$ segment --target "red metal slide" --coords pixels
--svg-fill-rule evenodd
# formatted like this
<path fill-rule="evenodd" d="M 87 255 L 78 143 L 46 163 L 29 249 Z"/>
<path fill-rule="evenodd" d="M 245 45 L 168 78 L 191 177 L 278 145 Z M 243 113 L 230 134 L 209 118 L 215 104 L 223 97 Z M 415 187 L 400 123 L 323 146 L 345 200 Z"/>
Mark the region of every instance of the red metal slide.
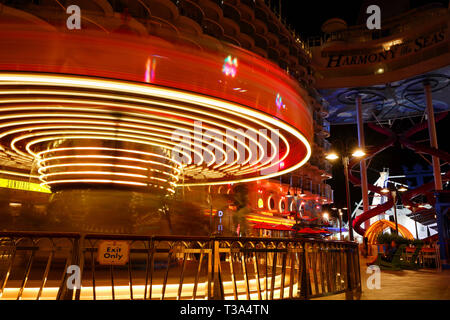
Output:
<path fill-rule="evenodd" d="M 397 142 L 406 147 L 418 153 L 428 154 L 437 157 L 446 162 L 450 162 L 450 154 L 444 151 L 425 146 L 410 140 L 411 136 L 427 127 L 427 123 L 423 122 L 418 124 L 402 134 L 398 134 L 390 130 L 370 123 L 369 127 L 378 132 L 387 136 L 388 138 L 384 144 L 377 148 L 367 152 L 366 160 L 371 158 L 380 152 L 392 146 Z M 433 204 L 434 200 L 430 191 L 434 189 L 434 181 L 422 185 L 414 189 L 409 190 L 402 195 L 401 200 L 404 205 L 409 205 L 417 213 L 428 209 L 418 207 L 416 203 L 410 200 L 423 193 L 427 198 L 429 203 Z M 393 206 L 393 199 L 391 193 L 384 195 L 389 199 L 384 203 L 379 205 L 361 214 L 353 220 L 353 227 L 356 232 L 363 236 L 366 230 L 360 226 L 363 222 L 388 210 Z M 361 185 L 361 180 L 352 174 L 352 168 L 357 165 L 360 159 L 352 159 L 349 164 L 349 180 L 355 185 Z M 375 193 L 381 194 L 381 188 L 374 185 L 369 184 L 368 189 Z M 443 181 L 450 180 L 450 171 L 441 177 Z M 444 118 L 448 112 L 439 114 L 436 118 L 436 122 Z"/>

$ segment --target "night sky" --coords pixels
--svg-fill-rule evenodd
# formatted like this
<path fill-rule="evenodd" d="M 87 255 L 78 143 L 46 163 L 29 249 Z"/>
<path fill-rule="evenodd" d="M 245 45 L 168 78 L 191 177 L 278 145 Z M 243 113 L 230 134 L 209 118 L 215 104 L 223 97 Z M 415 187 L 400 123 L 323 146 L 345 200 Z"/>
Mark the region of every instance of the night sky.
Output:
<path fill-rule="evenodd" d="M 367 16 L 365 12 L 368 5 L 375 4 L 380 5 L 382 20 L 402 13 L 408 10 L 422 6 L 432 2 L 424 0 L 376 0 L 356 1 L 352 0 L 338 1 L 289 1 L 283 0 L 281 4 L 282 17 L 286 19 L 286 22 L 297 30 L 304 39 L 310 36 L 320 36 L 321 25 L 328 19 L 337 17 L 345 20 L 349 26 L 365 23 Z M 385 167 L 389 169 L 391 175 L 403 175 L 402 165 L 407 165 L 410 169 L 416 162 L 424 166 L 430 165 L 425 160 L 411 150 L 394 146 L 375 156 L 370 163 L 368 173 L 369 183 L 374 183 L 379 176 L 378 172 Z M 345 207 L 345 183 L 342 164 L 338 161 L 333 165 L 333 179 L 326 181 L 333 187 L 336 205 L 341 207 Z M 357 125 L 336 125 L 331 127 L 331 136 L 328 140 L 332 143 L 338 140 L 346 141 L 350 148 L 357 146 Z M 450 144 L 447 138 L 450 124 L 450 114 L 444 119 L 437 123 L 437 129 L 439 148 L 446 151 L 450 152 Z M 365 137 L 367 147 L 376 146 L 383 142 L 386 138 L 370 129 L 365 125 Z M 409 119 L 403 119 L 394 121 L 392 129 L 397 132 L 402 132 L 413 126 Z M 351 200 L 352 204 L 361 200 L 361 188 L 351 186 Z M 414 136 L 413 140 L 417 141 L 429 139 L 427 129 Z M 433 1 L 448 7 L 449 0 Z M 272 0 L 272 6 L 278 7 L 279 0 Z M 412 119 L 416 123 L 420 121 L 420 117 Z M 429 145 L 429 141 L 423 141 L 424 144 Z"/>
<path fill-rule="evenodd" d="M 361 0 L 357 1 L 353 0 L 332 0 L 324 1 L 310 0 L 306 1 L 292 0 L 281 0 L 281 8 L 282 16 L 286 21 L 290 25 L 304 37 L 320 35 L 321 25 L 327 20 L 331 18 L 340 18 L 346 21 L 349 26 L 364 23 L 367 17 L 366 8 L 370 5 L 375 4 L 380 7 L 382 20 L 403 13 L 409 9 L 413 9 L 429 3 L 440 3 L 448 7 L 449 0 L 436 0 L 432 1 L 428 0 Z M 271 0 L 272 7 L 278 8 L 279 0 Z"/>

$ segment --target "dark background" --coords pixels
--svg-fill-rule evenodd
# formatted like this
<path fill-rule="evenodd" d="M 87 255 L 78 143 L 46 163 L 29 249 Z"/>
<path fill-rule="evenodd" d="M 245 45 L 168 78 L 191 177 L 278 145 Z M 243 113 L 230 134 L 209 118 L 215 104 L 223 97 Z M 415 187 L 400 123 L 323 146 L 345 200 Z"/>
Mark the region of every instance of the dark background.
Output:
<path fill-rule="evenodd" d="M 411 9 L 417 8 L 430 3 L 439 3 L 447 7 L 450 1 L 446 0 L 383 0 L 330 0 L 326 1 L 318 0 L 309 0 L 305 1 L 299 0 L 281 0 L 281 12 L 282 18 L 298 32 L 305 37 L 318 35 L 320 34 L 321 26 L 325 21 L 331 18 L 340 18 L 346 21 L 349 26 L 365 23 L 367 18 L 366 9 L 369 5 L 378 5 L 380 8 L 382 21 L 392 16 L 398 15 Z M 279 4 L 279 0 L 271 0 L 271 6 L 278 11 Z"/>

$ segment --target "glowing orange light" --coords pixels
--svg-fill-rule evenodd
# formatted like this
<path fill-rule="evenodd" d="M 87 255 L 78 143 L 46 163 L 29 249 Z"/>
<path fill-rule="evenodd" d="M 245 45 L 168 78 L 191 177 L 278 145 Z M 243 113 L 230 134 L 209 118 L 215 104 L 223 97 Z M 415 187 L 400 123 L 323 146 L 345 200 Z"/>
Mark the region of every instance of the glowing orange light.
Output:
<path fill-rule="evenodd" d="M 262 198 L 259 198 L 258 201 L 258 208 L 260 208 L 260 209 L 264 207 L 264 202 Z"/>
<path fill-rule="evenodd" d="M 145 82 L 150 83 L 154 81 L 156 64 L 156 60 L 155 58 L 151 58 L 149 57 L 146 62 L 145 73 Z"/>

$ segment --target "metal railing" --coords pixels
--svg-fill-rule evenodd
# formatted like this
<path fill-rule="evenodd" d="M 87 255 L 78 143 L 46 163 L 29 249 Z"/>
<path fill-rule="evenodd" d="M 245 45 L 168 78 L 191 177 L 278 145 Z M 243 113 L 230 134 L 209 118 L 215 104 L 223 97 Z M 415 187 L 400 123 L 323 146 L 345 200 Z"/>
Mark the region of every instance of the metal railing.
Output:
<path fill-rule="evenodd" d="M 204 299 L 232 299 L 236 300 L 265 299 L 307 299 L 342 293 L 350 299 L 361 292 L 358 248 L 356 243 L 348 242 L 290 238 L 189 237 L 179 236 L 155 236 L 22 232 L 0 232 L 0 299 L 24 299 L 42 300 L 46 299 L 101 300 L 132 299 L 157 300 Z M 97 258 L 100 244 L 105 240 L 109 241 L 126 242 L 129 246 L 128 263 L 121 265 L 102 265 Z M 81 286 L 73 288 L 68 285 L 71 275 L 67 270 L 70 265 L 78 266 Z"/>

